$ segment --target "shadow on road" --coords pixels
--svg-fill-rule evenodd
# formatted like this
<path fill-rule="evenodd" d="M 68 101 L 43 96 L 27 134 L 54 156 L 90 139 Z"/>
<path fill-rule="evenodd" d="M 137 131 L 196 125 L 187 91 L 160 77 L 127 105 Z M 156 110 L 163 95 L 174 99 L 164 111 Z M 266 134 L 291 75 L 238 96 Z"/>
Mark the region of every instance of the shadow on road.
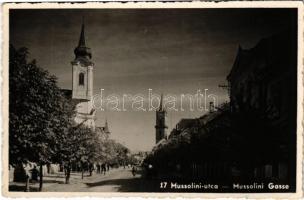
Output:
<path fill-rule="evenodd" d="M 54 180 L 44 180 L 43 183 L 53 183 L 64 184 L 65 182 L 64 181 Z"/>
<path fill-rule="evenodd" d="M 158 183 L 160 182 L 153 180 L 149 180 L 142 178 L 133 178 L 131 179 L 114 179 L 106 180 L 98 182 L 91 183 L 87 183 L 85 184 L 89 187 L 94 187 L 108 185 L 117 185 L 118 192 L 158 192 L 159 190 Z"/>
<path fill-rule="evenodd" d="M 9 191 L 18 192 L 24 192 L 25 190 L 25 186 L 16 185 L 13 185 L 9 186 Z M 35 187 L 31 187 L 30 185 L 29 191 L 32 192 L 37 192 L 39 191 L 38 188 Z"/>

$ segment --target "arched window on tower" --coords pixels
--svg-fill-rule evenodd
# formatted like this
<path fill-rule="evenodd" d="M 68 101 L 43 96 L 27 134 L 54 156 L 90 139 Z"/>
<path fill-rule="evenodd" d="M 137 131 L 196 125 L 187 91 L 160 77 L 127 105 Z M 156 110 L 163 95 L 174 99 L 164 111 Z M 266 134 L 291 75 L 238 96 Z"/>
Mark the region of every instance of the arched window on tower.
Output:
<path fill-rule="evenodd" d="M 79 76 L 79 85 L 84 85 L 84 73 L 80 73 Z"/>

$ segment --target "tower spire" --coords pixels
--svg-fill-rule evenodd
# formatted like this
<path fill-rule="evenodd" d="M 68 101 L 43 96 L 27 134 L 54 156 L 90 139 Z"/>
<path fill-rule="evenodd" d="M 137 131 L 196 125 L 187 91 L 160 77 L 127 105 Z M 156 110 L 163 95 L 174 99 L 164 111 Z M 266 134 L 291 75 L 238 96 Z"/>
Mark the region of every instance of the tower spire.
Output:
<path fill-rule="evenodd" d="M 159 111 L 163 111 L 163 94 L 161 94 L 161 98 L 160 103 Z"/>
<path fill-rule="evenodd" d="M 78 45 L 78 47 L 85 47 L 85 31 L 84 33 L 85 30 L 84 17 L 82 19 L 82 25 L 80 37 Z"/>
<path fill-rule="evenodd" d="M 106 117 L 105 121 L 105 125 L 104 129 L 106 133 L 109 133 L 109 129 L 107 119 Z"/>
<path fill-rule="evenodd" d="M 85 29 L 84 16 L 82 19 L 82 23 L 80 36 L 79 40 L 78 45 L 75 49 L 74 51 L 76 58 L 82 57 L 83 58 L 91 59 L 92 56 L 90 48 L 86 47 L 85 34 Z"/>

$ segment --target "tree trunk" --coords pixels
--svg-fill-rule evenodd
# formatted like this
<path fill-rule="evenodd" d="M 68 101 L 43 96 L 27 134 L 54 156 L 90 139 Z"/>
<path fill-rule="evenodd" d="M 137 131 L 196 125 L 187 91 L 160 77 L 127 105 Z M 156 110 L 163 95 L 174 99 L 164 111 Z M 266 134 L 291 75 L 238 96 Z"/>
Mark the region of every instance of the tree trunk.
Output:
<path fill-rule="evenodd" d="M 84 164 L 81 160 L 80 165 L 81 163 L 81 172 L 82 176 L 81 176 L 83 180 L 84 176 Z"/>
<path fill-rule="evenodd" d="M 71 167 L 72 166 L 68 165 L 66 171 L 66 179 L 65 183 L 68 184 L 70 183 L 70 175 Z"/>
<path fill-rule="evenodd" d="M 93 169 L 91 162 L 89 165 L 89 176 L 92 176 L 92 170 L 93 172 L 92 168 Z"/>
<path fill-rule="evenodd" d="M 48 163 L 47 166 L 47 173 L 50 174 L 51 164 Z"/>
<path fill-rule="evenodd" d="M 42 191 L 43 185 L 43 166 L 44 165 L 40 164 L 40 176 L 39 187 L 39 191 Z"/>

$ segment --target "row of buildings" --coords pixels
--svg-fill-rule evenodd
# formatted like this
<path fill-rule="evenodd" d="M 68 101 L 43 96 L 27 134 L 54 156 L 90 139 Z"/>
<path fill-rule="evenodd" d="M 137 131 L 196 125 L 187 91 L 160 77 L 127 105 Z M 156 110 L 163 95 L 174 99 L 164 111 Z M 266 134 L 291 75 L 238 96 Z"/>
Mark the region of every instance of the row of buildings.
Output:
<path fill-rule="evenodd" d="M 256 181 L 272 181 L 291 185 L 290 191 L 295 190 L 296 167 L 296 133 L 297 79 L 297 48 L 296 31 L 287 30 L 260 40 L 256 46 L 250 49 L 244 49 L 239 46 L 235 60 L 231 70 L 227 77 L 230 102 L 222 105 L 199 118 L 191 119 L 182 119 L 166 138 L 164 134 L 166 126 L 162 117 L 165 112 L 162 107 L 156 113 L 156 135 L 157 143 L 150 155 L 146 158 L 146 162 L 153 163 L 158 172 L 159 176 L 165 176 L 172 178 L 193 179 L 197 178 L 212 182 L 225 184 L 237 181 L 244 183 Z M 162 138 L 158 139 L 161 134 Z"/>

